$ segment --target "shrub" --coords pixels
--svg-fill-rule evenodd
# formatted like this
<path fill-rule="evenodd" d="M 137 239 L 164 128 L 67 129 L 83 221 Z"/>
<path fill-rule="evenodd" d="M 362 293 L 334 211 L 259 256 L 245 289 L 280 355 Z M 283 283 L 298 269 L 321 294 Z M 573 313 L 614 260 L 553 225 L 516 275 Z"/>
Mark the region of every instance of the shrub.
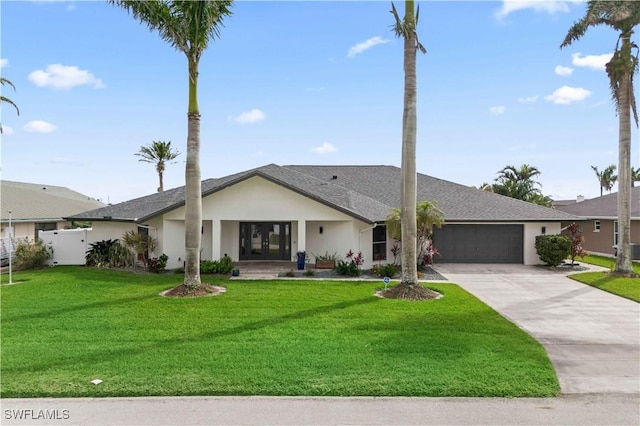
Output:
<path fill-rule="evenodd" d="M 156 258 L 156 257 L 149 259 L 148 264 L 148 269 L 150 272 L 157 273 L 164 271 L 167 263 L 168 257 L 166 254 L 162 254 L 160 257 Z"/>
<path fill-rule="evenodd" d="M 108 239 L 89 244 L 91 248 L 85 253 L 85 262 L 86 266 L 92 266 L 100 268 L 113 267 L 125 267 L 131 265 L 131 253 L 116 239 L 114 240 Z"/>
<path fill-rule="evenodd" d="M 558 235 L 542 235 L 536 236 L 535 245 L 536 251 L 541 260 L 547 265 L 552 266 L 558 266 L 568 257 L 571 251 L 571 239 L 564 235 L 556 234 Z"/>
<path fill-rule="evenodd" d="M 334 270 L 338 273 L 342 275 L 351 276 L 360 276 L 362 272 L 360 266 L 364 263 L 364 259 L 361 252 L 355 254 L 350 250 L 346 256 L 346 260 L 338 260 L 335 266 Z"/>
<path fill-rule="evenodd" d="M 303 272 L 303 276 L 308 277 L 310 277 L 315 276 L 315 271 L 312 269 L 308 269 Z"/>
<path fill-rule="evenodd" d="M 47 266 L 46 261 L 52 258 L 53 254 L 53 250 L 51 246 L 45 244 L 40 238 L 33 241 L 19 241 L 16 248 L 15 255 L 15 269 L 18 270 L 41 269 Z"/>
<path fill-rule="evenodd" d="M 201 274 L 228 274 L 232 272 L 234 268 L 233 262 L 229 256 L 225 256 L 218 261 L 208 260 L 202 260 L 200 263 L 200 270 Z"/>
<path fill-rule="evenodd" d="M 391 278 L 398 274 L 398 267 L 393 264 L 389 264 L 381 265 L 377 264 L 372 266 L 372 274 L 382 278 L 387 277 Z"/>
<path fill-rule="evenodd" d="M 312 253 L 316 261 L 333 261 L 337 260 L 337 253 L 329 254 L 328 251 L 325 251 L 325 254 L 316 254 Z"/>

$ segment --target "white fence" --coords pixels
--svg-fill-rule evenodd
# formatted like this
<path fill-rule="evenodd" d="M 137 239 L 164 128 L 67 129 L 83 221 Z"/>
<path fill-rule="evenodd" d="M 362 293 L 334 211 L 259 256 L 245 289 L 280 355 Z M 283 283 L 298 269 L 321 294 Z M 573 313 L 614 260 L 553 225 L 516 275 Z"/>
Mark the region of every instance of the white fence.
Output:
<path fill-rule="evenodd" d="M 85 265 L 85 253 L 89 248 L 89 239 L 92 228 L 81 228 L 79 229 L 44 231 L 39 231 L 39 238 L 46 244 L 50 245 L 53 249 L 53 258 L 47 262 L 52 265 Z"/>

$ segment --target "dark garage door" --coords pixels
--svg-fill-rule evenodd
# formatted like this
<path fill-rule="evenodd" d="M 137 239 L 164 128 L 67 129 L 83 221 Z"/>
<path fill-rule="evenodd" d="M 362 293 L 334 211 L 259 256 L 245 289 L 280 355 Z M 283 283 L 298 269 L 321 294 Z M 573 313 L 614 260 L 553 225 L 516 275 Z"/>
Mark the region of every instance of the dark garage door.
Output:
<path fill-rule="evenodd" d="M 435 229 L 433 241 L 440 254 L 433 260 L 444 263 L 523 263 L 523 225 L 470 225 L 446 225 L 439 229 Z"/>

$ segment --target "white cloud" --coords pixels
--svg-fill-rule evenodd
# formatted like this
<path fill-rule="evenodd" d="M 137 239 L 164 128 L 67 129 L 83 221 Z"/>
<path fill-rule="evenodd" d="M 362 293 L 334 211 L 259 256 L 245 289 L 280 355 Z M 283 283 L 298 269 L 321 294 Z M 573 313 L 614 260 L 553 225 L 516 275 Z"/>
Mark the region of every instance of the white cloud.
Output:
<path fill-rule="evenodd" d="M 551 0 L 547 1 L 533 0 L 503 0 L 501 8 L 494 14 L 498 18 L 504 18 L 511 13 L 519 10 L 532 9 L 537 12 L 546 12 L 550 14 L 554 14 L 560 12 L 564 13 L 569 12 L 569 3 L 575 3 L 575 1 L 563 1 Z"/>
<path fill-rule="evenodd" d="M 8 65 L 8 59 L 4 58 L 1 58 L 0 61 L 0 68 L 3 68 Z"/>
<path fill-rule="evenodd" d="M 11 135 L 15 134 L 15 130 L 11 127 L 6 125 L 2 125 L 2 131 L 3 135 Z"/>
<path fill-rule="evenodd" d="M 313 151 L 314 152 L 318 154 L 323 154 L 335 152 L 337 151 L 337 148 L 331 144 L 327 142 L 324 142 L 321 146 L 314 148 Z"/>
<path fill-rule="evenodd" d="M 536 96 L 524 97 L 522 97 L 518 98 L 518 102 L 521 103 L 533 103 L 537 101 L 538 97 L 537 94 Z"/>
<path fill-rule="evenodd" d="M 45 121 L 39 120 L 35 120 L 29 122 L 23 127 L 25 131 L 32 133 L 49 133 L 54 131 L 57 127 L 53 124 Z"/>
<path fill-rule="evenodd" d="M 573 68 L 561 66 L 559 65 L 555 67 L 554 72 L 556 74 L 562 76 L 567 76 L 572 74 L 574 70 Z"/>
<path fill-rule="evenodd" d="M 556 104 L 562 104 L 566 105 L 583 100 L 590 96 L 591 92 L 583 88 L 579 88 L 564 86 L 560 88 L 555 90 L 552 94 L 545 97 L 545 99 L 552 102 Z"/>
<path fill-rule="evenodd" d="M 28 77 L 30 81 L 40 87 L 51 87 L 55 89 L 69 89 L 77 86 L 88 85 L 97 88 L 103 88 L 105 87 L 101 80 L 97 78 L 87 70 L 82 70 L 75 66 L 67 66 L 60 64 L 51 64 L 46 67 L 46 70 L 37 70 L 30 73 Z"/>
<path fill-rule="evenodd" d="M 258 109 L 253 109 L 246 112 L 241 113 L 238 117 L 229 117 L 229 120 L 234 121 L 240 124 L 248 124 L 253 123 L 264 120 L 266 117 L 265 113 Z"/>
<path fill-rule="evenodd" d="M 605 70 L 605 65 L 610 61 L 613 54 L 609 53 L 600 55 L 590 55 L 584 56 L 580 53 L 575 53 L 571 55 L 572 57 L 572 64 L 576 66 L 585 67 L 597 70 Z"/>
<path fill-rule="evenodd" d="M 352 58 L 361 53 L 375 46 L 375 45 L 387 43 L 390 41 L 377 36 L 375 36 L 363 42 L 357 44 L 351 47 L 348 52 L 347 57 Z"/>
<path fill-rule="evenodd" d="M 489 108 L 489 112 L 494 115 L 500 115 L 504 113 L 505 111 L 505 106 L 494 106 Z"/>

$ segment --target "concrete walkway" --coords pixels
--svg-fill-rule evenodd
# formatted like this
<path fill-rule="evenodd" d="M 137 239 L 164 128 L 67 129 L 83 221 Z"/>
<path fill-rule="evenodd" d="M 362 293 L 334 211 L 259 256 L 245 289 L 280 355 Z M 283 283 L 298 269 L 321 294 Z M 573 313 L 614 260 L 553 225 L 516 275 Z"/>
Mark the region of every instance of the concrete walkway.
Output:
<path fill-rule="evenodd" d="M 640 394 L 640 304 L 577 282 L 558 272 L 550 272 L 540 267 L 519 265 L 493 265 L 443 264 L 434 268 L 448 279 L 471 293 L 526 331 L 544 346 L 556 370 L 563 394 L 613 393 Z M 601 270 L 598 266 L 591 269 Z"/>

